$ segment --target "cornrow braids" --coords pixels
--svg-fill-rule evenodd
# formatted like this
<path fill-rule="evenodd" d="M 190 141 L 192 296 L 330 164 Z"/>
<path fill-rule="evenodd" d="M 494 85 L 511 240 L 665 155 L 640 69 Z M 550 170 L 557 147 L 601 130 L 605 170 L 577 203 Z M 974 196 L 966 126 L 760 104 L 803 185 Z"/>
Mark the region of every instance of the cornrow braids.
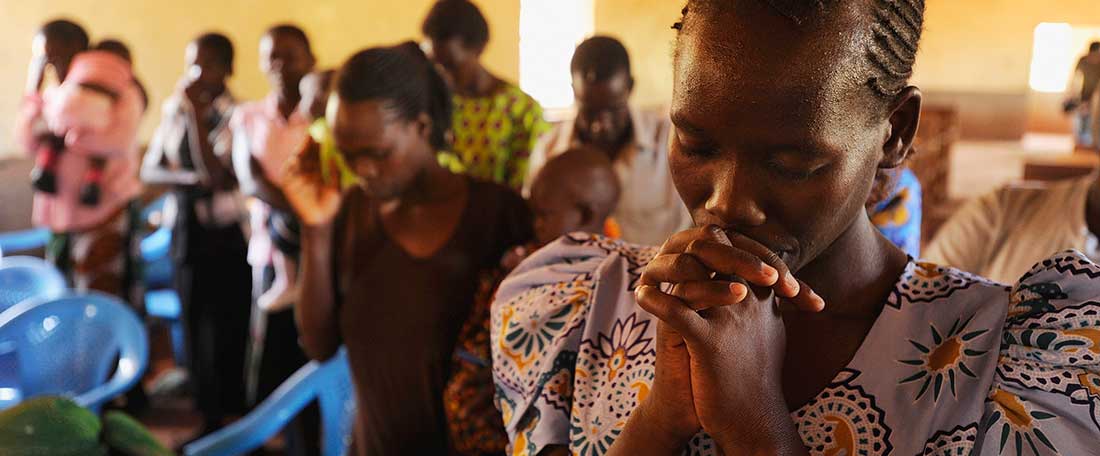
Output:
<path fill-rule="evenodd" d="M 873 41 L 868 50 L 868 56 L 875 73 L 869 78 L 868 83 L 875 92 L 882 97 L 891 98 L 896 96 L 906 87 L 911 76 L 923 30 L 925 6 L 924 0 L 875 0 L 875 20 L 872 25 Z"/>
<path fill-rule="evenodd" d="M 923 30 L 925 7 L 925 0 L 872 0 L 872 39 L 866 51 L 871 70 L 866 83 L 876 94 L 884 98 L 892 98 L 898 95 L 907 85 L 912 74 Z M 813 17 L 825 12 L 836 0 L 762 0 L 771 8 L 797 25 L 801 25 Z M 713 0 L 689 0 L 681 13 L 681 18 L 671 28 L 681 32 L 689 10 L 699 13 L 709 8 L 722 7 Z"/>

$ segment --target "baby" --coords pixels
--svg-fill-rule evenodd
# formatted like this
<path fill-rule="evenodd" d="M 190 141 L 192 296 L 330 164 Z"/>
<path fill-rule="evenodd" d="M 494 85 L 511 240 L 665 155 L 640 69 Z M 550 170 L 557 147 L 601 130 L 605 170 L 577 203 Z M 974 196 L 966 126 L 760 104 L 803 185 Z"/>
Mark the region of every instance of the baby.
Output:
<path fill-rule="evenodd" d="M 569 233 L 582 232 L 609 235 L 616 231 L 614 222 L 610 218 L 619 200 L 621 189 L 612 164 L 605 153 L 589 148 L 575 148 L 553 158 L 539 171 L 533 183 L 529 201 L 534 217 L 535 240 L 532 244 L 516 247 L 504 257 L 499 268 L 483 278 L 470 316 L 460 332 L 452 362 L 453 375 L 443 394 L 452 442 L 459 453 L 466 454 L 492 454 L 504 452 L 507 439 L 502 426 L 502 419 L 492 402 L 493 394 L 489 329 L 490 305 L 500 282 L 532 252 Z"/>
<path fill-rule="evenodd" d="M 33 178 L 36 189 L 45 193 L 58 193 L 56 169 L 61 154 L 68 149 L 87 157 L 89 164 L 87 172 L 83 175 L 79 192 L 79 202 L 86 207 L 99 205 L 104 171 L 108 159 L 132 152 L 133 139 L 143 107 L 141 91 L 133 76 L 130 62 L 115 52 L 103 50 L 94 50 L 79 54 L 74 58 L 67 77 L 60 86 L 47 90 L 44 95 L 43 116 L 47 129 L 40 141 Z"/>
<path fill-rule="evenodd" d="M 273 254 L 274 278 L 271 287 L 258 298 L 257 303 L 258 307 L 269 312 L 273 312 L 288 309 L 299 296 L 297 281 L 298 263 L 295 259 L 299 248 L 297 221 L 285 213 L 275 210 L 267 226 L 275 248 Z M 354 181 L 354 177 L 343 163 L 342 156 L 335 151 L 325 119 L 325 114 L 334 74 L 333 70 L 314 71 L 301 79 L 299 86 L 301 98 L 297 109 L 299 113 L 310 121 L 309 134 L 312 141 L 306 147 L 321 146 L 323 163 L 332 163 L 336 170 L 327 165 L 324 170 L 331 173 L 339 172 L 342 177 L 341 182 L 348 185 Z"/>

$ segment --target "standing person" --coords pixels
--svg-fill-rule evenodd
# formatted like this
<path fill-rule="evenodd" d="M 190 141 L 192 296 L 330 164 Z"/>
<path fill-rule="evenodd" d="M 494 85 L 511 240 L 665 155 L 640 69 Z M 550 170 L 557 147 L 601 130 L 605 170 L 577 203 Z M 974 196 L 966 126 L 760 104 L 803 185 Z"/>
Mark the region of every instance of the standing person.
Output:
<path fill-rule="evenodd" d="M 1093 95 L 1100 84 L 1100 42 L 1092 42 L 1086 55 L 1080 58 L 1075 68 L 1073 77 L 1067 89 L 1067 100 L 1064 105 L 1067 113 L 1072 113 L 1076 140 L 1079 147 L 1097 147 L 1096 140 L 1091 129 L 1092 121 L 1092 105 Z"/>
<path fill-rule="evenodd" d="M 267 77 L 272 90 L 264 100 L 243 104 L 236 109 L 230 125 L 233 136 L 232 159 L 242 194 L 249 196 L 251 234 L 247 258 L 253 270 L 253 307 L 246 375 L 248 403 L 258 404 L 308 361 L 300 346 L 290 298 L 295 287 L 297 258 L 300 248 L 298 223 L 280 187 L 284 165 L 309 141 L 310 117 L 299 109 L 301 102 L 300 81 L 314 69 L 316 61 L 308 36 L 296 25 L 282 24 L 271 27 L 260 40 L 260 67 Z M 319 450 L 319 409 L 312 405 L 289 426 L 286 433 L 289 454 L 316 454 Z"/>
<path fill-rule="evenodd" d="M 673 233 L 690 226 L 690 215 L 678 195 L 668 170 L 668 150 L 670 126 L 667 111 L 643 110 L 630 104 L 634 82 L 628 51 L 617 39 L 597 35 L 582 42 L 575 51 L 570 67 L 577 111 L 576 117 L 560 123 L 539 140 L 532 154 L 525 184 L 525 193 L 529 192 L 535 176 L 548 160 L 574 147 L 585 146 L 604 151 L 613 162 L 623 190 L 621 200 L 613 216 L 622 229 L 622 238 L 629 242 L 651 245 L 660 243 Z"/>
<path fill-rule="evenodd" d="M 242 104 L 235 111 L 230 125 L 233 135 L 233 163 L 243 194 L 250 197 L 251 231 L 248 259 L 253 269 L 253 298 L 258 302 L 275 281 L 275 257 L 285 253 L 275 245 L 288 249 L 295 241 L 291 239 L 275 239 L 270 232 L 277 227 L 288 233 L 286 238 L 292 238 L 296 223 L 287 211 L 289 207 L 281 190 L 274 184 L 281 179 L 282 168 L 290 157 L 307 142 L 309 121 L 298 109 L 301 97 L 299 86 L 301 79 L 311 71 L 315 62 L 308 38 L 300 28 L 290 25 L 278 25 L 269 29 L 260 42 L 260 66 L 271 86 L 271 91 L 263 100 Z M 293 350 L 297 339 L 291 313 L 273 310 L 271 315 L 256 307 L 253 317 L 249 375 L 249 401 L 255 403 L 262 399 L 306 361 L 299 350 Z M 264 356 L 271 331 L 280 332 L 270 343 L 281 344 L 280 340 L 289 339 L 292 350 L 277 357 Z"/>
<path fill-rule="evenodd" d="M 88 52 L 89 36 L 79 25 L 63 19 L 45 24 L 35 37 L 24 106 L 17 121 L 16 136 L 27 152 L 37 157 L 36 167 L 32 177 L 35 188 L 33 223 L 52 232 L 46 251 L 47 258 L 66 274 L 72 287 L 78 290 L 96 290 L 117 296 L 133 304 L 140 303 L 137 263 L 134 254 L 134 228 L 138 215 L 137 199 L 142 189 L 137 173 L 137 131 L 144 108 L 141 92 L 128 61 L 113 53 L 104 51 Z M 53 68 L 60 85 L 42 90 L 48 68 Z"/>
<path fill-rule="evenodd" d="M 356 443 L 359 455 L 404 454 L 448 454 L 449 447 L 442 395 L 460 327 L 470 312 L 481 272 L 494 268 L 508 248 L 525 243 L 531 236 L 530 216 L 521 197 L 507 188 L 450 172 L 438 163 L 437 152 L 446 149 L 453 107 L 447 85 L 414 42 L 400 46 L 365 50 L 352 56 L 339 72 L 333 109 L 329 111 L 336 144 L 363 183 L 341 194 L 338 182 L 322 180 L 318 146 L 310 146 L 293 162 L 284 181 L 284 189 L 303 223 L 302 298 L 295 308 L 304 346 L 313 359 L 327 359 L 343 344 L 347 349 L 358 400 Z"/>
<path fill-rule="evenodd" d="M 204 419 L 199 436 L 218 430 L 227 416 L 244 412 L 244 377 L 245 355 L 251 304 L 250 269 L 246 261 L 247 244 L 242 230 L 243 206 L 229 160 L 229 121 L 235 101 L 226 84 L 233 72 L 234 48 L 228 37 L 218 33 L 206 33 L 194 39 L 186 48 L 184 73 L 174 93 L 163 105 L 161 122 L 154 135 L 142 166 L 142 178 L 147 184 L 170 186 L 174 219 L 168 221 L 172 227 L 172 252 L 175 269 L 175 287 L 180 297 L 186 334 L 188 366 L 195 391 L 196 405 Z"/>
<path fill-rule="evenodd" d="M 526 175 L 529 156 L 539 136 L 548 129 L 540 104 L 517 86 L 490 73 L 480 62 L 480 58 L 490 38 L 488 24 L 477 6 L 467 0 L 439 0 L 432 7 L 422 25 L 422 32 L 426 38 L 430 56 L 443 70 L 454 92 L 453 151 L 470 176 L 520 189 Z"/>
<path fill-rule="evenodd" d="M 768 0 L 689 0 L 676 29 L 670 171 L 697 227 L 674 235 L 659 248 L 638 246 L 587 235 L 571 236 L 534 254 L 502 284 L 492 311 L 493 363 L 498 402 L 515 451 L 529 454 L 702 455 L 913 454 L 1094 454 L 1100 435 L 1100 339 L 1100 266 L 1071 251 L 1039 262 L 1011 288 L 955 269 L 915 262 L 876 230 L 866 213 L 866 203 L 879 173 L 902 166 L 911 150 L 921 110 L 921 91 L 909 83 L 923 25 L 924 1 L 802 2 Z"/>

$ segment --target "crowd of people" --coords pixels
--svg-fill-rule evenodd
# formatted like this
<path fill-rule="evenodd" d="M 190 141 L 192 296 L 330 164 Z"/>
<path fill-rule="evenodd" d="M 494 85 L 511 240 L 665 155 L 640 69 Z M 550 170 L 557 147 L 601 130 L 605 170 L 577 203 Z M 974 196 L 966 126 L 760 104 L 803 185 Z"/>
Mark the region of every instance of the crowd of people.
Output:
<path fill-rule="evenodd" d="M 262 100 L 240 103 L 227 88 L 236 64 L 232 40 L 214 31 L 197 36 L 184 49 L 185 68 L 147 148 L 140 148 L 137 125 L 149 106 L 124 43 L 108 39 L 93 45 L 83 27 L 64 19 L 39 29 L 18 131 L 22 146 L 36 159 L 34 222 L 53 232 L 46 254 L 78 288 L 105 291 L 140 306 L 140 263 L 134 254 L 142 194 L 168 191 L 176 290 L 181 298 L 191 384 L 204 435 L 248 411 L 310 359 L 325 360 L 345 346 L 357 395 L 354 454 L 736 454 L 1002 454 L 1007 444 L 1018 454 L 1087 454 L 1100 440 L 1100 267 L 1094 264 L 1100 227 L 1100 187 L 1095 176 L 1042 190 L 1006 190 L 974 202 L 951 221 L 921 259 L 921 183 L 907 167 L 920 117 L 922 92 L 909 84 L 922 29 L 924 1 L 901 0 L 809 7 L 794 2 L 690 0 L 676 24 L 672 106 L 645 110 L 630 101 L 636 79 L 626 47 L 612 36 L 593 36 L 578 45 L 569 68 L 575 95 L 575 116 L 551 126 L 535 98 L 485 68 L 480 59 L 491 37 L 485 17 L 469 0 L 438 0 L 422 22 L 423 40 L 361 50 L 337 68 L 319 68 L 307 32 L 289 23 L 268 28 L 258 47 L 271 92 Z M 309 408 L 285 431 L 288 454 L 318 453 L 319 411 Z M 57 86 L 45 84 L 47 69 L 56 75 Z"/>

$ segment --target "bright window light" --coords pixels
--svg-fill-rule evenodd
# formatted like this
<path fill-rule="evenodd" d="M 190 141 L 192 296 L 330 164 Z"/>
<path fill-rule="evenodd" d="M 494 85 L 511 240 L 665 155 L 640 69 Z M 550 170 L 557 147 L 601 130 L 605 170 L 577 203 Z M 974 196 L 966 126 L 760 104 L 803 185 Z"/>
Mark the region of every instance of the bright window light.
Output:
<path fill-rule="evenodd" d="M 574 104 L 569 67 L 576 46 L 594 31 L 594 0 L 521 0 L 520 19 L 520 87 L 538 101 L 552 118 L 554 113 L 569 109 Z"/>
<path fill-rule="evenodd" d="M 1060 93 L 1065 92 L 1075 67 L 1075 58 L 1081 50 L 1075 48 L 1073 27 L 1069 24 L 1063 23 L 1041 23 L 1035 28 L 1030 78 L 1030 87 L 1035 91 L 1047 93 Z"/>

